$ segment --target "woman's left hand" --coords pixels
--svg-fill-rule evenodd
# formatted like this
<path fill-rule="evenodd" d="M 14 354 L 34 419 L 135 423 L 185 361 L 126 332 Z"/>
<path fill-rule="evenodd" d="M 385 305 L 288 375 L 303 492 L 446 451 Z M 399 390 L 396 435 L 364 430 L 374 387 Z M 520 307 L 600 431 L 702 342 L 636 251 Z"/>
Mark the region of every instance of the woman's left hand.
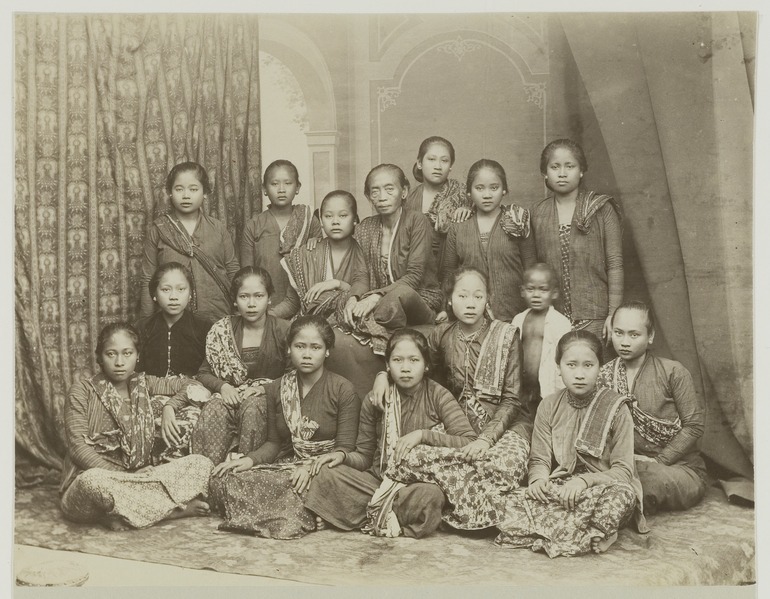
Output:
<path fill-rule="evenodd" d="M 562 486 L 557 489 L 556 493 L 559 499 L 560 504 L 566 509 L 570 511 L 574 509 L 576 502 L 582 491 L 588 487 L 587 483 L 580 477 L 574 477 L 568 481 Z"/>
<path fill-rule="evenodd" d="M 309 237 L 306 243 L 306 249 L 309 251 L 313 251 L 321 240 L 323 239 L 319 237 L 318 238 L 314 237 Z"/>
<path fill-rule="evenodd" d="M 611 341 L 612 335 L 612 313 L 606 319 L 603 327 L 602 338 L 605 344 L 607 344 Z"/>
<path fill-rule="evenodd" d="M 399 463 L 414 447 L 422 442 L 422 430 L 417 430 L 400 437 L 396 443 L 393 456 L 395 463 Z"/>
<path fill-rule="evenodd" d="M 339 287 L 339 281 L 332 279 L 333 280 L 322 281 L 313 285 L 306 293 L 304 297 L 304 303 L 310 303 L 318 299 L 323 292 L 340 288 Z"/>
<path fill-rule="evenodd" d="M 460 456 L 464 461 L 469 462 L 476 460 L 482 457 L 485 452 L 492 446 L 487 440 L 481 439 L 476 439 L 464 447 L 460 452 Z"/>
<path fill-rule="evenodd" d="M 294 491 L 300 494 L 307 490 L 312 480 L 310 469 L 306 466 L 299 466 L 294 469 L 291 478 L 291 483 Z"/>

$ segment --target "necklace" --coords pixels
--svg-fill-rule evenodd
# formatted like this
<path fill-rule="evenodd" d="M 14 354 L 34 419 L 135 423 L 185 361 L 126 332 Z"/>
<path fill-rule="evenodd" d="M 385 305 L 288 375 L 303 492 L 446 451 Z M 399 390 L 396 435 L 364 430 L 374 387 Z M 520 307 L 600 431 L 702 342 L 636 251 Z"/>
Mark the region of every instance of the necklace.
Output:
<path fill-rule="evenodd" d="M 575 396 L 567 389 L 568 403 L 573 407 L 577 409 L 582 409 L 588 406 L 593 400 L 596 396 L 598 391 L 596 388 L 592 393 L 584 397 L 580 398 Z"/>

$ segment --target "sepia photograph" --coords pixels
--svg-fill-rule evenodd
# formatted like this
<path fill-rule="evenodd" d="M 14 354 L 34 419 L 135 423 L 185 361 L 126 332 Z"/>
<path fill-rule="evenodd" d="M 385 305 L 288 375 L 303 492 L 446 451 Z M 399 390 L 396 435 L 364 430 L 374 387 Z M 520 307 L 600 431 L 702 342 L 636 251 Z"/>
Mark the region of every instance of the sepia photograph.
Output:
<path fill-rule="evenodd" d="M 523 589 L 629 589 L 643 595 L 703 588 L 742 598 L 756 595 L 755 438 L 755 242 L 766 237 L 755 214 L 755 156 L 759 12 L 722 3 L 717 10 L 624 12 L 618 7 L 521 12 L 513 3 L 481 7 L 465 2 L 439 12 L 374 5 L 365 9 L 250 5 L 136 9 L 15 6 L 9 13 L 10 146 L 9 273 L 13 272 L 13 328 L 7 328 L 14 394 L 12 421 L 11 594 L 23 599 L 64 586 L 171 594 L 177 586 L 286 594 L 365 586 L 364 592 L 463 592 L 464 587 Z"/>

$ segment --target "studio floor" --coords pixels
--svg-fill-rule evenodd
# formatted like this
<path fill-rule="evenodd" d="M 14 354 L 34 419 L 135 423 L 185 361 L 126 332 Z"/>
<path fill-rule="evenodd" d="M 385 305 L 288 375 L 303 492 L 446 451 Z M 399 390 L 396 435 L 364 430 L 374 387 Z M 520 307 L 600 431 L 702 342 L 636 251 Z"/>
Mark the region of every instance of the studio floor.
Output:
<path fill-rule="evenodd" d="M 720 488 L 711 487 L 704 502 L 688 512 L 662 514 L 650 518 L 651 534 L 641 536 L 625 528 L 608 554 L 555 559 L 524 549 L 501 549 L 493 544 L 493 532 L 459 534 L 440 531 L 423 540 L 373 538 L 359 533 L 324 530 L 293 541 L 279 541 L 218 531 L 219 518 L 198 518 L 165 522 L 149 529 L 112 532 L 97 526 L 79 525 L 63 520 L 58 509 L 56 488 L 42 486 L 16 491 L 15 571 L 47 555 L 81 564 L 89 571 L 88 586 L 179 585 L 178 579 L 191 586 L 254 586 L 295 584 L 342 585 L 527 585 L 613 586 L 746 585 L 755 581 L 754 509 L 729 504 Z"/>

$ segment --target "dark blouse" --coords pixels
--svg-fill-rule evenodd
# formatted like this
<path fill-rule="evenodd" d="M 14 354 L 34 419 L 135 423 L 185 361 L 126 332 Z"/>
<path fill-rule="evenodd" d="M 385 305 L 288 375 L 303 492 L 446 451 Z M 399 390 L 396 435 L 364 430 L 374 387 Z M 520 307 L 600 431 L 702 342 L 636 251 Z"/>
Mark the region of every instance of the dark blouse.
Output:
<path fill-rule="evenodd" d="M 211 325 L 210 321 L 186 309 L 181 318 L 169 328 L 160 311 L 149 317 L 140 319 L 135 325 L 140 334 L 142 347 L 138 371 L 161 377 L 182 374 L 191 378 L 197 374 L 205 357 L 206 336 Z"/>
<path fill-rule="evenodd" d="M 361 402 L 351 382 L 339 375 L 325 370 L 321 377 L 300 401 L 302 415 L 318 423 L 319 427 L 310 439 L 311 441 L 335 440 L 335 448 L 350 452 L 354 449 L 357 435 Z M 267 401 L 268 441 L 258 449 L 248 454 L 255 464 L 272 463 L 279 457 L 289 456 L 293 454 L 291 434 L 285 419 L 280 396 L 280 379 L 265 386 Z"/>

